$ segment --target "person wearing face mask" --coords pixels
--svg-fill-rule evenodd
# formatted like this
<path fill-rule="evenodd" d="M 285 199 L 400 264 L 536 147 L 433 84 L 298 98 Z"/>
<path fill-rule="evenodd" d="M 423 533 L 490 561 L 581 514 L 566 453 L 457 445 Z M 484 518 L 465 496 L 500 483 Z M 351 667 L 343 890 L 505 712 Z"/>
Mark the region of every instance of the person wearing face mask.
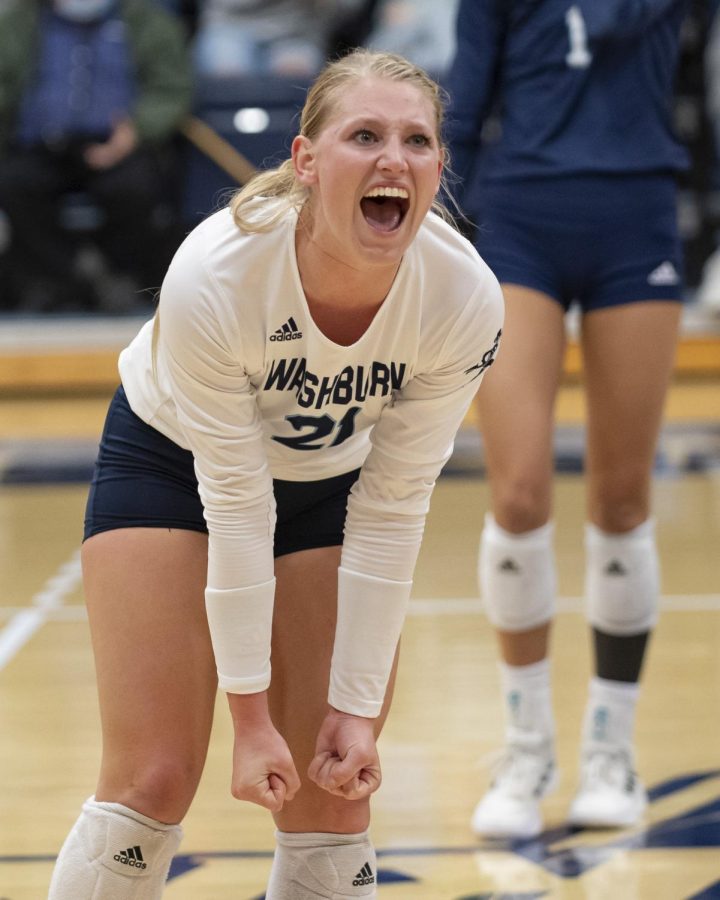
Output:
<path fill-rule="evenodd" d="M 103 222 L 98 238 L 111 270 L 121 275 L 143 277 L 141 262 L 148 254 L 152 213 L 161 200 L 163 164 L 176 128 L 189 109 L 191 92 L 191 67 L 180 22 L 148 0 L 25 0 L 13 3 L 0 17 L 0 207 L 9 219 L 12 261 L 30 309 L 49 310 L 93 303 L 89 282 L 80 275 L 70 234 L 58 224 L 64 195 L 79 191 L 87 193 L 100 208 Z"/>
<path fill-rule="evenodd" d="M 443 4 L 432 0 L 381 0 L 376 5 L 373 18 L 373 26 L 366 42 L 368 48 L 400 53 L 429 71 L 441 76 L 447 69 L 452 58 L 455 44 L 454 27 L 458 0 L 444 0 Z"/>
<path fill-rule="evenodd" d="M 318 73 L 330 51 L 335 30 L 358 15 L 363 16 L 368 0 L 247 0 L 197 0 L 198 26 L 193 48 L 196 71 L 203 77 L 228 78 L 258 75 L 310 79 Z"/>

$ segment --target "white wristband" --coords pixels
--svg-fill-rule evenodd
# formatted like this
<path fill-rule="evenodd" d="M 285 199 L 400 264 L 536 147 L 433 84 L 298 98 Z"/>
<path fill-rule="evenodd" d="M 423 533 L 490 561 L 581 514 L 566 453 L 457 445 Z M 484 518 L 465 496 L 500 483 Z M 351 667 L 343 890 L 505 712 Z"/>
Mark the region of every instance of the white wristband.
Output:
<path fill-rule="evenodd" d="M 330 675 L 329 702 L 336 709 L 363 717 L 375 718 L 380 714 L 397 646 L 404 621 L 413 581 L 396 582 L 351 571 L 341 566 L 338 571 L 338 600 L 337 623 Z"/>
<path fill-rule="evenodd" d="M 265 583 L 245 588 L 226 590 L 206 588 L 205 595 L 207 616 L 217 669 L 220 689 L 232 693 L 253 693 L 266 690 L 270 682 L 270 652 L 275 583 L 274 578 Z"/>

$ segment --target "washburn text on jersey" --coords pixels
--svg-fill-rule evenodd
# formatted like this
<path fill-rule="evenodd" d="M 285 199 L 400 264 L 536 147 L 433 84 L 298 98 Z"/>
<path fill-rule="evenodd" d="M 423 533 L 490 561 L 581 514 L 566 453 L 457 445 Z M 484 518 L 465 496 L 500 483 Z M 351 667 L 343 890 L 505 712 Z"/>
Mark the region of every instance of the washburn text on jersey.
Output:
<path fill-rule="evenodd" d="M 299 407 L 318 409 L 331 404 L 346 405 L 352 402 L 363 402 L 369 397 L 386 396 L 403 386 L 406 369 L 406 363 L 386 363 L 374 361 L 368 365 L 347 366 L 334 375 L 321 377 L 308 370 L 305 358 L 283 359 L 272 361 L 270 370 L 263 386 L 263 390 L 285 390 L 295 392 Z"/>

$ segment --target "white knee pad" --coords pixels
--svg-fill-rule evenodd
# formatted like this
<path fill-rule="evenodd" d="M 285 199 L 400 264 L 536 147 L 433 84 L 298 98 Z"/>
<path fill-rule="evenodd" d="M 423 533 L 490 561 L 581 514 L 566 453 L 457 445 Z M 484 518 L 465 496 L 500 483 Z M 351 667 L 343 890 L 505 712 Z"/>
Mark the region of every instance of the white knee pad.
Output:
<path fill-rule="evenodd" d="M 83 805 L 82 812 L 61 849 L 53 875 L 47 900 L 154 900 L 161 897 L 171 862 L 182 838 L 181 826 L 160 823 L 117 803 L 98 802 L 91 798 Z"/>
<path fill-rule="evenodd" d="M 367 831 L 355 834 L 311 833 L 292 833 L 277 831 L 276 836 L 277 844 L 265 900 L 317 900 L 322 897 L 328 900 L 352 900 L 356 898 L 376 898 L 377 870 L 375 853 Z"/>
<path fill-rule="evenodd" d="M 647 632 L 653 627 L 657 619 L 660 580 L 659 565 L 654 536 L 654 522 L 649 519 L 631 531 L 621 534 L 607 534 L 592 524 L 586 525 L 586 584 L 587 618 L 591 625 L 610 635 L 623 636 Z"/>
<path fill-rule="evenodd" d="M 492 515 L 487 514 L 481 538 L 478 575 L 484 606 L 489 620 L 496 628 L 506 631 L 524 631 L 549 622 L 554 615 L 557 584 L 553 550 L 553 524 L 549 522 L 537 529 L 517 535 L 506 531 L 497 524 Z"/>

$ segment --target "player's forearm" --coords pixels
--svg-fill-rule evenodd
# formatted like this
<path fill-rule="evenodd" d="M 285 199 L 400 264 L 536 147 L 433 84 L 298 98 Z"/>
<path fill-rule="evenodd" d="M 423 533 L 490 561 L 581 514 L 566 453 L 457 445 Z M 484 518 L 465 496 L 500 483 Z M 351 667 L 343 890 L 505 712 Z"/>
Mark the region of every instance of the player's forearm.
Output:
<path fill-rule="evenodd" d="M 267 691 L 262 691 L 250 694 L 241 694 L 227 693 L 228 702 L 233 723 L 237 731 L 266 723 L 269 717 Z"/>

